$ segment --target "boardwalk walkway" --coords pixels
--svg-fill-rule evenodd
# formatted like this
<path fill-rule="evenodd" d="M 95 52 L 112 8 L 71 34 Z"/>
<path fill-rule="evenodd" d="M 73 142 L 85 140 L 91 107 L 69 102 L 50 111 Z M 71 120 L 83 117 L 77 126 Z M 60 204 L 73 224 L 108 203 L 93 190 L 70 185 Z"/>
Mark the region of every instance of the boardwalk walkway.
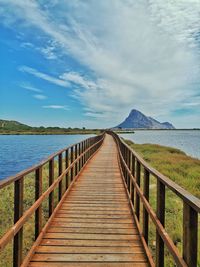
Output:
<path fill-rule="evenodd" d="M 132 216 L 117 159 L 117 150 L 116 145 L 113 139 L 110 135 L 106 135 L 103 145 L 97 153 L 87 165 L 77 180 L 55 216 L 31 260 L 29 264 L 30 267 L 61 266 L 81 267 L 82 266 L 122 266 L 126 267 L 131 266 L 140 266 L 138 267 L 148 266 L 147 259 L 140 239 L 139 234 Z"/>

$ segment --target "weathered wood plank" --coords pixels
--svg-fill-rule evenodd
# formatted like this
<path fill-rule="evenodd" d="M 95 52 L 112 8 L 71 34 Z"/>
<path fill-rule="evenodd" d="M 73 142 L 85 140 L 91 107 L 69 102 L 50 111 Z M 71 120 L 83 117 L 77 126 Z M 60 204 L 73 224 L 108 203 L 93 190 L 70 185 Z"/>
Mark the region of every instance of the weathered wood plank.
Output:
<path fill-rule="evenodd" d="M 111 229 L 113 228 L 99 228 L 101 227 L 96 228 L 92 227 L 94 228 L 87 227 L 89 228 L 84 227 L 82 228 L 78 228 L 70 227 L 72 228 L 66 227 L 54 227 L 52 226 L 48 231 L 48 233 L 82 233 L 87 234 L 85 233 L 94 234 L 108 234 L 106 235 L 113 234 L 117 235 L 120 234 L 130 235 L 133 234 L 137 234 L 137 232 L 136 228 L 132 229 L 133 228 L 127 228 L 121 229 L 117 228 Z"/>
<path fill-rule="evenodd" d="M 111 220 L 116 219 L 116 220 L 119 219 L 125 219 L 130 218 L 130 219 L 132 218 L 130 214 L 129 215 L 125 214 L 126 215 L 122 214 L 118 215 L 112 214 L 82 214 L 78 213 L 74 214 L 67 214 L 58 212 L 56 217 L 59 218 L 78 218 L 76 219 L 82 218 L 86 218 L 90 219 L 88 218 L 101 219 L 113 219 Z"/>
<path fill-rule="evenodd" d="M 132 224 L 124 223 L 126 224 L 116 223 L 115 224 L 109 223 L 97 223 L 93 222 L 85 223 L 87 222 L 82 223 L 76 222 L 77 223 L 61 222 L 52 222 L 51 226 L 53 227 L 57 226 L 58 227 L 68 227 L 81 228 L 79 227 L 86 228 L 102 228 L 123 229 L 128 229 L 126 228 L 134 229 L 136 226 Z"/>
<path fill-rule="evenodd" d="M 80 210 L 80 208 L 78 209 L 61 209 L 59 210 L 59 214 L 63 214 L 62 213 L 67 215 L 74 214 L 83 214 L 90 215 L 88 214 L 97 215 L 99 214 L 100 215 L 129 215 L 131 214 L 129 210 L 103 210 L 105 209 L 99 210 L 99 207 L 98 210 L 93 209 L 95 210 Z"/>
<path fill-rule="evenodd" d="M 47 262 L 31 262 L 29 266 L 32 267 L 87 267 L 88 265 L 88 263 L 80 263 L 82 262 L 76 263 L 70 263 L 64 262 L 66 263 L 58 262 L 54 262 L 56 263 L 51 262 L 45 263 Z M 100 263 L 90 263 L 89 267 L 133 267 L 133 263 L 124 263 L 126 262 L 120 263 L 121 262 L 116 263 L 112 262 L 108 263 L 102 263 L 98 262 Z M 138 267 L 148 267 L 149 265 L 148 263 L 142 262 L 137 262 L 136 265 Z"/>
<path fill-rule="evenodd" d="M 141 246 L 141 243 L 139 239 L 137 240 L 111 240 L 113 241 L 107 240 L 90 240 L 84 239 L 86 240 L 78 239 L 80 240 L 72 239 L 51 239 L 45 238 L 41 241 L 41 245 L 47 245 L 52 246 L 50 245 L 61 246 L 80 246 L 85 247 L 83 246 L 89 247 L 87 246 L 94 247 L 124 247 Z"/>
<path fill-rule="evenodd" d="M 96 222 L 107 223 L 126 223 L 124 224 L 130 223 L 128 224 L 133 223 L 132 217 L 131 219 L 111 219 L 113 218 L 109 219 L 102 219 L 98 218 L 94 219 L 82 218 L 76 219 L 78 218 L 57 218 L 57 217 L 52 221 L 55 222 L 75 222 L 73 223 L 80 222 L 84 222 L 82 223 L 86 222 L 90 223 L 94 222 L 98 223 Z"/>
<path fill-rule="evenodd" d="M 126 235 L 118 235 L 112 234 L 106 235 L 108 234 L 91 234 L 73 233 L 46 233 L 44 236 L 44 238 L 65 239 L 77 239 L 102 240 L 137 240 L 139 239 L 139 235 L 138 234 Z"/>
<path fill-rule="evenodd" d="M 50 254 L 35 254 L 32 259 L 32 261 L 38 261 L 53 262 L 57 261 L 62 262 L 71 262 L 75 261 L 84 262 L 114 262 L 112 261 L 119 262 L 146 262 L 147 260 L 144 254 L 145 253 L 125 254 L 60 254 L 62 253 L 58 254 L 48 253 Z"/>
<path fill-rule="evenodd" d="M 120 254 L 142 253 L 143 253 L 143 251 L 142 247 L 109 247 L 109 250 L 108 247 L 91 247 L 71 246 L 40 246 L 36 248 L 36 253 L 52 253 L 57 254 L 61 253 L 66 254 L 76 254 L 77 252 L 80 254 L 84 253 L 85 254 L 90 254 L 88 253 L 95 254 L 95 253 L 102 254 L 111 254 L 115 253 Z"/>
<path fill-rule="evenodd" d="M 114 206 L 107 206 L 93 205 L 87 206 L 89 205 L 70 205 L 64 206 L 64 204 L 60 210 L 60 211 L 75 212 L 79 211 L 82 212 L 103 212 L 101 211 L 110 212 L 114 212 L 119 213 L 117 212 L 127 213 L 125 212 L 129 213 L 130 212 L 128 208 L 129 207 L 123 207 L 125 206 L 120 207 Z M 97 209 L 98 206 L 98 211 Z"/>

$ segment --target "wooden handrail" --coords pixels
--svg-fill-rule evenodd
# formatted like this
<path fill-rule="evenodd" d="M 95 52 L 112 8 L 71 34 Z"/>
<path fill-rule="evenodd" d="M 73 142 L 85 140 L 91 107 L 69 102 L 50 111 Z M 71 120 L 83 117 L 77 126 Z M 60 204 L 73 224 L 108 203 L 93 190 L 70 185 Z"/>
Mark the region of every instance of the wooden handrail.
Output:
<path fill-rule="evenodd" d="M 70 185 L 83 168 L 87 162 L 100 147 L 103 142 L 105 134 L 103 134 L 87 139 L 77 144 L 72 145 L 55 153 L 42 162 L 12 177 L 5 180 L 0 183 L 0 189 L 13 183 L 15 184 L 14 201 L 14 225 L 4 234 L 0 240 L 0 250 L 3 250 L 8 243 L 14 238 L 13 266 L 17 267 L 20 266 L 23 260 L 22 254 L 23 248 L 23 226 L 35 212 L 35 240 L 39 236 L 42 230 L 42 204 L 47 197 L 49 198 L 49 218 L 53 214 L 54 208 L 54 190 L 58 187 L 58 195 L 59 203 L 61 201 L 63 194 L 63 178 L 66 177 L 66 184 L 65 191 L 66 193 Z M 23 213 L 23 187 L 25 175 L 32 173 L 33 171 L 35 175 L 35 203 Z M 49 162 L 49 188 L 42 194 L 42 167 Z M 58 157 L 58 173 L 56 176 L 54 166 L 55 157 Z M 65 153 L 65 168 L 63 171 L 63 153 Z M 69 165 L 69 156 L 70 154 L 71 161 Z M 70 172 L 72 176 L 68 176 Z"/>
<path fill-rule="evenodd" d="M 51 160 L 58 156 L 59 156 L 59 154 L 66 152 L 68 150 L 70 150 L 70 148 L 75 146 L 77 144 L 75 143 L 52 154 L 47 158 L 41 161 L 37 164 L 32 166 L 31 167 L 24 170 L 16 174 L 17 175 L 10 176 L 2 180 L 0 180 L 0 189 L 1 189 L 18 180 L 22 178 L 21 177 L 25 176 L 34 171 L 38 168 L 43 166 L 49 162 Z M 96 137 L 92 137 L 93 138 L 97 137 L 95 136 Z M 91 137 L 90 138 L 87 139 L 90 139 Z"/>
<path fill-rule="evenodd" d="M 140 228 L 141 227 L 140 220 L 140 203 L 144 206 L 143 210 L 142 237 L 145 243 L 145 246 L 149 246 L 148 245 L 149 216 L 156 227 L 156 267 L 164 267 L 164 246 L 165 244 L 177 265 L 178 266 L 184 266 L 193 267 L 197 266 L 197 247 L 198 225 L 198 213 L 200 213 L 200 200 L 168 178 L 150 166 L 114 132 L 108 131 L 106 132 L 114 137 L 118 148 L 119 161 L 130 201 L 137 222 Z M 182 199 L 183 203 L 183 254 L 182 256 L 170 237 L 165 228 L 165 193 L 166 187 L 169 189 Z M 154 176 L 157 180 L 157 209 L 155 213 L 149 202 L 149 181 L 150 175 Z M 143 192 L 140 185 L 141 176 L 141 166 L 144 170 L 143 177 Z"/>

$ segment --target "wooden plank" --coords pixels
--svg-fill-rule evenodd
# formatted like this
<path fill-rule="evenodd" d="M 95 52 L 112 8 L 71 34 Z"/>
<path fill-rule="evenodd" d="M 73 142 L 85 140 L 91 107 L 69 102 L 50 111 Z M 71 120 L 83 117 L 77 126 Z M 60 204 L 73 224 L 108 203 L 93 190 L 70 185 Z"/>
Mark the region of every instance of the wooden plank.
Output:
<path fill-rule="evenodd" d="M 146 262 L 147 260 L 144 254 L 145 253 L 123 254 L 60 254 L 62 253 L 58 254 L 48 253 L 50 254 L 35 254 L 32 259 L 32 261 L 38 261 L 53 262 L 57 261 L 62 262 L 71 262 L 75 261 L 84 262 L 114 262 L 112 261 L 119 262 Z"/>
<path fill-rule="evenodd" d="M 78 190 L 78 192 L 74 193 L 70 193 L 70 196 L 77 197 L 83 197 L 83 195 L 88 197 L 88 196 L 97 197 L 105 197 L 103 196 L 108 197 L 106 196 L 112 197 L 110 196 L 115 197 L 122 197 L 127 199 L 124 195 L 124 191 L 123 193 L 115 192 L 109 191 L 111 192 L 98 192 L 100 191 L 94 192 L 95 191 L 90 192 L 90 187 L 88 191 L 82 191 Z"/>
<path fill-rule="evenodd" d="M 38 262 L 31 262 L 29 266 L 32 267 L 87 267 L 88 265 L 88 263 L 80 263 L 82 262 L 76 263 L 77 262 L 71 263 L 73 262 L 69 263 L 65 262 L 66 263 L 58 262 Z M 92 267 L 133 267 L 133 263 L 125 263 L 127 262 L 119 263 L 121 262 L 116 263 L 112 262 L 108 263 L 109 262 L 99 263 L 93 263 L 91 262 L 89 266 Z M 136 265 L 138 267 L 149 267 L 149 264 L 144 262 L 137 262 Z"/>
<path fill-rule="evenodd" d="M 53 226 L 46 232 L 51 233 L 72 233 L 97 234 L 108 234 L 106 235 L 112 234 L 119 235 L 117 234 L 123 235 L 121 234 L 125 235 L 138 234 L 136 228 L 127 228 L 121 229 L 117 228 L 111 229 L 113 228 L 99 228 L 101 227 L 96 228 L 92 227 L 94 228 L 87 227 L 89 228 L 84 227 L 82 228 L 78 228 L 70 227 L 72 228 L 66 227 Z"/>
<path fill-rule="evenodd" d="M 55 217 L 60 218 L 78 218 L 76 219 L 82 218 L 103 219 L 114 219 L 116 220 L 126 218 L 124 219 L 130 218 L 131 220 L 132 216 L 129 214 L 130 215 L 124 214 L 126 215 L 121 214 L 123 215 L 107 214 L 82 214 L 78 213 L 74 214 L 68 214 L 57 212 L 57 216 Z"/>
<path fill-rule="evenodd" d="M 128 207 L 128 204 L 124 202 L 123 203 L 109 202 L 103 202 L 87 201 L 71 201 L 69 202 L 65 202 L 63 205 L 63 207 L 68 206 L 85 206 L 89 207 L 93 206 L 110 207 L 117 207 L 119 208 L 124 207 Z"/>
<path fill-rule="evenodd" d="M 102 215 L 131 215 L 130 211 L 128 210 L 106 210 L 102 208 L 100 211 L 98 207 L 98 210 L 94 209 L 95 210 L 81 210 L 80 208 L 76 209 L 72 208 L 74 209 L 61 209 L 59 210 L 59 214 L 64 214 L 68 215 L 77 214 L 86 214 L 99 215 L 97 214 Z"/>
<path fill-rule="evenodd" d="M 128 229 L 126 228 L 134 229 L 136 226 L 131 223 L 132 224 L 126 223 L 122 223 L 124 224 L 118 223 L 103 223 L 93 222 L 85 223 L 87 222 L 82 223 L 78 222 L 74 223 L 76 222 L 71 223 L 67 222 L 55 222 L 53 221 L 51 225 L 53 227 L 71 227 L 78 228 L 83 227 L 81 228 L 86 228 L 90 227 L 91 229 L 94 228 L 109 228 L 116 229 Z"/>
<path fill-rule="evenodd" d="M 108 234 L 110 235 L 104 234 L 91 234 L 73 233 L 46 233 L 44 236 L 44 238 L 61 239 L 77 239 L 102 240 L 138 240 L 139 238 L 139 234 L 126 235 L 122 235 Z"/>
<path fill-rule="evenodd" d="M 105 209 L 125 209 L 129 208 L 129 207 L 127 203 L 119 204 L 121 205 L 114 203 L 104 203 L 106 204 L 102 203 L 103 204 L 99 203 L 72 203 L 74 202 L 67 203 L 69 202 L 65 203 L 67 202 L 63 203 L 62 207 L 65 208 L 71 208 L 75 207 L 86 208 L 91 209 L 89 208 L 94 208 L 98 207 L 101 208 L 101 207 Z"/>
<path fill-rule="evenodd" d="M 107 240 L 97 240 L 77 239 L 79 240 L 73 239 L 52 239 L 44 238 L 41 243 L 41 245 L 46 245 L 53 246 L 51 245 L 60 246 L 69 246 L 96 247 L 124 247 L 141 246 L 141 244 L 140 239 L 136 240 L 111 240 L 113 241 Z"/>
<path fill-rule="evenodd" d="M 130 210 L 126 207 L 107 206 L 88 206 L 78 205 L 68 205 L 70 206 L 65 206 L 60 209 L 60 211 L 75 212 L 79 211 L 82 212 L 99 212 L 99 213 L 103 211 L 108 212 L 114 212 L 118 213 L 119 212 L 126 213 L 130 213 Z M 98 211 L 97 208 L 97 207 L 98 207 Z"/>
<path fill-rule="evenodd" d="M 80 197 L 82 196 L 77 196 L 75 197 L 69 196 L 68 200 L 77 201 L 81 200 L 82 201 L 86 200 L 87 201 L 93 200 L 92 201 L 95 199 L 96 203 L 98 201 L 102 202 L 100 201 L 104 200 L 102 201 L 113 202 L 125 202 L 126 204 L 127 200 L 125 197 L 116 197 L 118 196 L 114 197 L 106 196 L 100 197 L 84 196 Z"/>
<path fill-rule="evenodd" d="M 141 253 L 143 253 L 143 249 L 142 246 L 130 247 L 90 247 L 72 246 L 40 246 L 36 248 L 36 253 L 56 253 L 71 254 L 76 254 L 77 252 L 81 254 L 96 254 L 94 253 L 103 254 L 111 254 L 115 253 L 120 254 Z"/>
<path fill-rule="evenodd" d="M 52 221 L 55 222 L 75 222 L 73 223 L 80 222 L 86 222 L 90 223 L 94 222 L 98 223 L 96 222 L 107 223 L 126 223 L 124 224 L 130 223 L 128 224 L 133 223 L 132 217 L 131 219 L 105 219 L 95 218 L 97 219 L 79 218 L 77 221 L 77 218 L 60 218 L 54 217 L 56 218 Z"/>

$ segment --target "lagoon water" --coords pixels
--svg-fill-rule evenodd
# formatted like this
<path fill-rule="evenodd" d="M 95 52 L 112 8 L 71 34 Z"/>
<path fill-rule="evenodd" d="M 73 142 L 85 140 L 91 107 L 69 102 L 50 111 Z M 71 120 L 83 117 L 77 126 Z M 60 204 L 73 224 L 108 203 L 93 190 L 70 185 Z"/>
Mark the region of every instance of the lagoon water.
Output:
<path fill-rule="evenodd" d="M 196 158 L 200 158 L 200 130 L 175 130 L 171 131 L 167 130 L 147 130 L 149 131 L 141 130 L 136 130 L 135 133 L 129 134 L 123 134 L 119 135 L 126 139 L 132 140 L 134 143 L 143 144 L 145 143 L 158 144 L 177 148 L 185 152 L 186 154 Z"/>
<path fill-rule="evenodd" d="M 38 163 L 42 160 L 46 158 L 51 154 L 57 151 L 74 143 L 75 143 L 94 135 L 0 135 L 0 179 L 3 179 L 7 177 L 15 174 L 29 167 Z"/>
<path fill-rule="evenodd" d="M 93 135 L 0 135 L 0 179 L 3 179 L 7 177 L 15 174 L 37 163 L 46 158 L 51 154 L 57 151 L 74 143 L 76 143 Z M 141 131 L 137 130 L 134 134 L 122 134 L 121 136 L 125 138 L 125 139 L 129 139 L 136 143 L 142 144 L 145 143 L 151 143 L 174 147 L 178 148 L 182 150 L 189 155 L 194 156 L 192 157 L 200 158 L 200 131 L 194 130 L 188 131 L 180 131 L 182 130 L 174 131 Z"/>

